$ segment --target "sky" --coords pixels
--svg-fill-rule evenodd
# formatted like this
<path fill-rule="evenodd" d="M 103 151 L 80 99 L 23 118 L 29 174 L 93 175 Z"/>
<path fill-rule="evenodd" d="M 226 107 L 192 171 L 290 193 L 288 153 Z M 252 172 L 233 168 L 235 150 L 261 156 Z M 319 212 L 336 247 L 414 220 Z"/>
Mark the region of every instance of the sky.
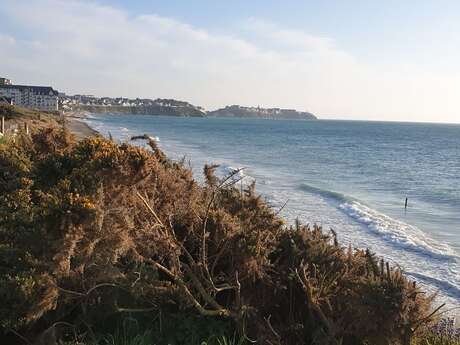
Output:
<path fill-rule="evenodd" d="M 211 110 L 233 104 L 251 106 L 292 108 L 312 112 L 321 118 L 372 120 L 445 122 L 460 123 L 460 1 L 454 0 L 346 0 L 309 1 L 305 0 L 235 0 L 231 1 L 211 0 L 179 1 L 131 0 L 0 0 L 0 76 L 11 78 L 17 84 L 49 85 L 68 94 L 92 94 L 98 96 L 156 98 L 173 98 L 187 101 Z"/>

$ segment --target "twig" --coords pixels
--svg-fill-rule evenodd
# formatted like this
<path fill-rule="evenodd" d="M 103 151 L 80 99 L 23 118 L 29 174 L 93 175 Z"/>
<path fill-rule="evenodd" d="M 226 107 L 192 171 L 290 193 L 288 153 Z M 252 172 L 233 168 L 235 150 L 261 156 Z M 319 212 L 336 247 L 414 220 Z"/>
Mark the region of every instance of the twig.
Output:
<path fill-rule="evenodd" d="M 285 207 L 289 201 L 289 200 L 288 198 L 285 202 L 277 212 L 275 212 L 275 216 L 277 216 Z"/>
<path fill-rule="evenodd" d="M 454 307 L 443 311 L 438 314 L 439 315 L 445 314 L 454 310 L 460 309 L 460 307 Z"/>
<path fill-rule="evenodd" d="M 242 308 L 241 307 L 241 284 L 239 281 L 239 275 L 237 270 L 235 273 L 236 288 L 237 286 L 236 293 L 236 304 L 238 309 Z"/>
<path fill-rule="evenodd" d="M 184 252 L 189 260 L 192 264 L 195 264 L 195 261 L 190 253 L 185 247 L 177 238 L 170 218 L 169 219 L 169 225 L 170 225 L 169 229 L 165 226 L 151 206 L 149 204 L 146 198 L 142 196 L 139 192 L 137 192 L 137 196 L 141 199 L 144 205 L 154 217 L 157 222 L 157 224 L 156 225 L 167 230 L 171 235 L 176 245 L 178 245 Z"/>
<path fill-rule="evenodd" d="M 57 289 L 61 291 L 62 292 L 75 295 L 81 297 L 87 296 L 86 295 L 86 294 L 70 290 L 65 289 L 58 286 L 57 285 Z"/>
<path fill-rule="evenodd" d="M 133 288 L 137 282 L 141 279 L 141 273 L 139 272 L 132 272 L 134 273 L 138 276 L 137 277 L 133 283 L 132 283 L 130 287 Z"/>
<path fill-rule="evenodd" d="M 110 283 L 101 283 L 89 289 L 87 292 L 83 293 L 75 291 L 65 289 L 58 286 L 57 285 L 57 289 L 63 292 L 75 295 L 81 297 L 86 297 L 92 292 L 97 289 L 101 287 L 116 287 L 122 289 L 124 289 L 122 287 L 116 284 Z"/>
<path fill-rule="evenodd" d="M 153 311 L 158 309 L 157 307 L 145 308 L 129 308 L 119 307 L 117 303 L 115 301 L 115 307 L 118 312 L 131 312 L 135 313 L 142 312 L 148 312 Z"/>
<path fill-rule="evenodd" d="M 153 209 L 149 204 L 147 200 L 138 192 L 137 191 L 137 196 L 139 197 L 150 212 L 154 217 L 157 222 L 163 227 L 165 227 L 156 213 Z"/>
<path fill-rule="evenodd" d="M 264 318 L 264 319 L 266 322 L 269 328 L 276 337 L 278 339 L 278 343 L 281 339 L 281 336 L 276 332 L 271 324 L 270 319 L 271 319 L 271 315 L 269 315 L 268 318 Z"/>
<path fill-rule="evenodd" d="M 324 325 L 328 334 L 331 335 L 333 334 L 333 329 L 331 324 L 320 308 L 313 300 L 312 290 L 307 277 L 305 267 L 302 271 L 303 275 L 303 280 L 296 268 L 295 273 L 298 280 L 306 293 L 309 306 L 316 313 L 320 320 Z"/>
<path fill-rule="evenodd" d="M 240 172 L 246 169 L 245 167 L 242 167 L 234 170 L 227 176 L 223 179 L 222 179 L 220 183 L 217 187 L 217 189 L 219 189 L 223 187 L 225 183 L 229 180 L 234 176 Z"/>
<path fill-rule="evenodd" d="M 187 298 L 200 313 L 205 316 L 222 316 L 227 317 L 231 316 L 230 311 L 226 309 L 212 310 L 205 309 L 196 299 L 190 291 L 184 281 L 178 276 L 173 273 L 168 269 L 154 260 L 150 259 L 146 261 L 152 264 L 167 275 L 176 282 L 183 291 Z"/>
<path fill-rule="evenodd" d="M 246 177 L 244 176 L 240 177 L 239 177 L 236 179 L 229 181 L 221 186 L 220 185 L 220 189 L 225 188 L 229 188 L 227 187 L 233 186 L 244 179 Z"/>
<path fill-rule="evenodd" d="M 224 252 L 228 245 L 229 241 L 227 239 L 223 244 L 221 248 L 215 256 L 215 258 L 211 267 L 211 274 L 214 275 L 214 271 L 218 261 L 219 261 Z"/>
<path fill-rule="evenodd" d="M 413 332 L 415 332 L 424 322 L 428 320 L 437 313 L 440 309 L 444 307 L 446 303 L 443 303 L 438 307 L 431 313 L 426 317 L 425 317 L 418 321 L 418 323 L 414 328 L 412 331 Z"/>
<path fill-rule="evenodd" d="M 208 268 L 207 261 L 207 248 L 206 243 L 207 233 L 206 228 L 207 230 L 207 223 L 209 215 L 209 212 L 214 201 L 216 196 L 217 191 L 224 186 L 225 182 L 246 168 L 240 168 L 235 170 L 225 178 L 221 181 L 217 188 L 213 189 L 211 199 L 208 204 L 206 210 L 205 218 L 203 223 L 202 238 L 201 262 L 201 263 L 208 278 L 211 282 L 214 287 L 214 284 L 210 273 Z"/>
<path fill-rule="evenodd" d="M 86 296 L 87 296 L 93 291 L 101 287 L 111 287 L 123 289 L 122 287 L 116 284 L 110 283 L 101 283 L 91 288 L 86 292 Z"/>
<path fill-rule="evenodd" d="M 218 310 L 221 309 L 225 309 L 210 296 L 205 290 L 203 286 L 199 280 L 188 265 L 184 264 L 183 265 L 183 266 L 186 272 L 192 280 L 195 286 L 206 302 L 210 304 L 213 307 Z"/>

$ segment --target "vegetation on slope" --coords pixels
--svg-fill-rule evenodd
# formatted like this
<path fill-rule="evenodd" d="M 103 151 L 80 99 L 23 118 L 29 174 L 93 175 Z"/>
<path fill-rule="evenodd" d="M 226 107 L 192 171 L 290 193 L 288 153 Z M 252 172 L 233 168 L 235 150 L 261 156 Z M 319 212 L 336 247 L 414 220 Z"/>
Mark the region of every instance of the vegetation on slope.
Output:
<path fill-rule="evenodd" d="M 205 117 L 207 113 L 199 108 L 187 103 L 184 105 L 180 105 L 174 106 L 157 104 L 137 106 L 129 106 L 113 105 L 109 106 L 99 105 L 79 105 L 78 109 L 95 113 L 108 113 L 129 114 L 152 115 L 174 116 L 189 117 Z M 176 101 L 180 103 L 186 103 L 184 102 Z"/>
<path fill-rule="evenodd" d="M 4 104 L 0 104 L 0 116 L 4 116 L 6 120 L 35 120 L 46 119 L 52 118 L 59 114 L 56 112 L 47 112 L 34 110 L 32 109 L 25 108 L 2 103 Z"/>
<path fill-rule="evenodd" d="M 14 125 L 14 127 L 21 128 L 23 124 L 27 122 L 31 127 L 37 128 L 48 127 L 52 125 L 57 125 L 60 119 L 58 112 L 43 112 L 11 105 L 7 104 L 0 104 L 0 117 L 4 117 L 8 125 Z"/>
<path fill-rule="evenodd" d="M 213 173 L 215 166 L 204 167 L 206 182 L 202 187 L 193 180 L 191 171 L 182 164 L 170 161 L 151 140 L 149 150 L 96 137 L 77 142 L 64 129 L 48 128 L 28 136 L 21 135 L 0 145 L 0 323 L 0 337 L 10 344 L 29 342 L 53 344 L 58 340 L 115 343 L 195 344 L 204 341 L 220 345 L 232 338 L 242 342 L 254 339 L 260 344 L 411 344 L 433 317 L 429 298 L 397 268 L 379 260 L 369 251 L 340 247 L 334 232 L 299 224 L 288 228 L 256 193 L 253 185 L 242 191 L 234 187 L 234 178 L 219 180 Z M 115 330 L 122 320 L 135 319 L 140 328 L 136 336 L 124 336 Z M 121 336 L 126 342 L 107 341 L 98 335 L 105 332 Z"/>

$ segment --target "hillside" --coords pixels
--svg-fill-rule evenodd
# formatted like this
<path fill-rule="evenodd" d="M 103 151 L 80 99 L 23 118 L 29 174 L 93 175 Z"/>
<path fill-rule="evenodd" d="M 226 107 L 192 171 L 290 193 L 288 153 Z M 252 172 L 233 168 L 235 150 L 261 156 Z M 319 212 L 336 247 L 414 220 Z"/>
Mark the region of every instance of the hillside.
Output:
<path fill-rule="evenodd" d="M 14 106 L 7 104 L 0 104 L 0 116 L 5 119 L 5 129 L 7 133 L 9 133 L 23 129 L 25 124 L 32 128 L 41 128 L 47 126 L 56 125 L 63 120 L 57 112 L 47 112 L 39 111 L 31 109 Z"/>
<path fill-rule="evenodd" d="M 191 106 L 177 106 L 175 107 L 159 105 L 131 106 L 125 106 L 113 105 L 109 106 L 103 105 L 80 105 L 78 108 L 82 110 L 91 112 L 92 113 L 108 113 L 131 114 L 156 115 L 172 116 L 195 117 L 204 117 L 206 116 L 205 112 L 195 107 Z"/>
<path fill-rule="evenodd" d="M 396 266 L 391 266 L 367 250 L 341 247 L 335 232 L 297 223 L 290 227 L 257 195 L 254 184 L 241 190 L 231 177 L 219 179 L 214 175 L 215 166 L 204 166 L 205 183 L 199 184 L 194 181 L 191 171 L 183 163 L 170 161 L 148 136 L 142 136 L 150 146 L 148 150 L 125 143 L 121 144 L 97 136 L 77 141 L 61 126 L 51 120 L 48 127 L 31 127 L 31 134 L 20 131 L 6 138 L 0 146 L 0 337 L 9 344 L 44 344 L 119 344 L 106 339 L 138 339 L 124 344 L 201 344 L 249 344 L 248 339 L 256 339 L 258 344 L 327 344 L 331 345 L 398 344 L 432 344 L 437 335 L 424 326 L 433 319 L 430 298 Z"/>
<path fill-rule="evenodd" d="M 69 96 L 65 95 L 60 97 L 60 105 L 62 110 L 67 111 L 83 110 L 95 113 L 112 113 L 135 114 L 142 114 L 172 116 L 197 117 L 203 117 L 207 114 L 202 108 L 186 102 L 173 99 L 142 99 L 140 98 L 132 99 L 120 97 L 116 98 L 106 97 L 100 97 L 80 95 Z"/>
<path fill-rule="evenodd" d="M 308 112 L 302 112 L 292 109 L 269 108 L 251 107 L 246 107 L 237 105 L 233 105 L 213 111 L 206 112 L 209 117 L 227 117 L 250 118 L 282 119 L 294 119 L 313 120 L 318 119 L 314 115 Z"/>

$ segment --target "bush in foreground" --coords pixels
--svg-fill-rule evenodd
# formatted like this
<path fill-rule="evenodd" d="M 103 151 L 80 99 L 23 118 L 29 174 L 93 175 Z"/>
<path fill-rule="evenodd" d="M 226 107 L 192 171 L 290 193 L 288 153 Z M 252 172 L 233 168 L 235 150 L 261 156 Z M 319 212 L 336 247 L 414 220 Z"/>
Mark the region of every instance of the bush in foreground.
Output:
<path fill-rule="evenodd" d="M 201 187 L 193 180 L 191 171 L 181 164 L 168 160 L 152 140 L 149 150 L 96 137 L 76 143 L 66 131 L 48 129 L 0 146 L 0 331 L 20 343 L 24 339 L 64 339 L 67 335 L 89 341 L 121 315 L 139 315 L 150 324 L 162 315 L 194 315 L 198 319 L 224 322 L 227 336 L 237 334 L 243 339 L 255 339 L 261 344 L 409 344 L 432 317 L 430 299 L 397 269 L 378 259 L 368 251 L 340 247 L 334 232 L 298 224 L 288 228 L 255 192 L 254 185 L 242 191 L 234 187 L 234 178 L 217 179 L 213 173 L 215 166 L 205 166 L 206 183 Z"/>

